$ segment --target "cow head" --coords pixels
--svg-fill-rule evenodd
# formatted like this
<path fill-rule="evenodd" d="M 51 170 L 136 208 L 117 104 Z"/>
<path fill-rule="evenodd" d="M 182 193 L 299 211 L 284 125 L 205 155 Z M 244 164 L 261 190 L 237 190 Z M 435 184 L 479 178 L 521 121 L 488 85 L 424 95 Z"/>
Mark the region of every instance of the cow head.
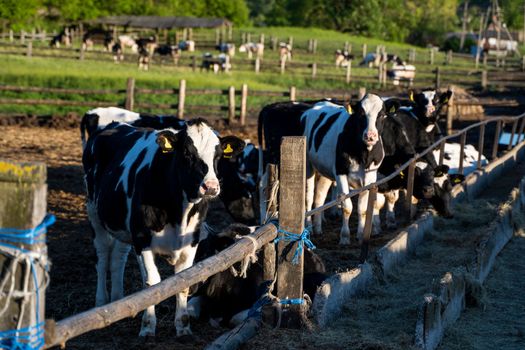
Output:
<path fill-rule="evenodd" d="M 434 194 L 430 200 L 431 203 L 438 214 L 446 218 L 452 218 L 453 216 L 451 211 L 450 204 L 452 197 L 452 190 L 454 186 L 464 181 L 465 177 L 464 175 L 456 174 L 448 174 L 449 166 L 444 165 L 442 166 L 438 166 L 434 171 Z"/>
<path fill-rule="evenodd" d="M 420 120 L 426 125 L 430 123 L 435 123 L 438 118 L 438 114 L 442 106 L 448 102 L 452 95 L 452 91 L 449 90 L 441 94 L 435 90 L 424 90 L 420 92 L 410 91 L 410 99 L 416 106 L 416 114 Z"/>
<path fill-rule="evenodd" d="M 414 196 L 418 199 L 431 199 L 435 194 L 435 189 L 434 172 L 431 168 L 427 166 L 423 168 L 419 165 L 419 161 L 416 165 L 414 176 L 414 183 L 413 192 Z"/>
<path fill-rule="evenodd" d="M 240 153 L 244 147 L 244 141 L 234 136 L 229 136 L 221 138 L 201 119 L 187 121 L 187 128 L 177 133 L 173 130 L 167 129 L 158 132 L 157 137 L 157 143 L 162 152 L 168 154 L 173 152 L 177 156 L 179 160 L 177 171 L 180 175 L 179 181 L 185 194 L 189 201 L 196 202 L 204 197 L 209 198 L 213 198 L 219 195 L 220 191 L 220 186 L 217 174 L 217 166 L 218 160 L 222 157 L 231 157 Z"/>
<path fill-rule="evenodd" d="M 363 120 L 366 126 L 362 135 L 362 139 L 368 150 L 371 150 L 374 145 L 379 141 L 379 137 L 383 128 L 383 124 L 388 112 L 395 112 L 399 107 L 399 102 L 394 100 L 383 101 L 380 97 L 374 94 L 368 94 L 354 106 L 356 115 Z"/>

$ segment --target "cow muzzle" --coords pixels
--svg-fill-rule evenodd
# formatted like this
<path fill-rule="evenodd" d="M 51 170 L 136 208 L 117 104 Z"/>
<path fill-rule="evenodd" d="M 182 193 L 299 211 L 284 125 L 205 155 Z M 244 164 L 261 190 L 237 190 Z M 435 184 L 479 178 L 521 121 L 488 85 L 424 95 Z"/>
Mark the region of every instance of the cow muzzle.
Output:
<path fill-rule="evenodd" d="M 427 106 L 426 109 L 426 117 L 428 118 L 432 116 L 435 112 L 436 111 L 435 106 L 431 105 L 433 106 Z"/>
<path fill-rule="evenodd" d="M 372 147 L 370 146 L 374 146 L 377 143 L 379 138 L 378 135 L 377 131 L 367 131 L 363 136 L 363 140 L 367 146 Z"/>
<path fill-rule="evenodd" d="M 219 195 L 220 191 L 220 186 L 218 180 L 214 179 L 210 179 L 212 180 L 207 180 L 205 181 L 200 185 L 199 192 L 202 196 L 211 197 L 215 197 Z"/>
<path fill-rule="evenodd" d="M 431 186 L 427 187 L 424 187 L 422 190 L 423 196 L 425 199 L 429 199 L 433 197 L 434 195 L 434 191 L 433 187 L 429 187 Z"/>

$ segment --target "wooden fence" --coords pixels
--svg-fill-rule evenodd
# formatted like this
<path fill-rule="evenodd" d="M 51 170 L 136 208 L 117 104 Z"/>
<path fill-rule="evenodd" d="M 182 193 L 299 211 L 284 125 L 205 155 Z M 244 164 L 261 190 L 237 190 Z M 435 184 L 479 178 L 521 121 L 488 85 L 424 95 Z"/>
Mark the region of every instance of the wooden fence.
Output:
<path fill-rule="evenodd" d="M 321 212 L 340 203 L 344 200 L 369 191 L 363 241 L 362 239 L 360 260 L 364 262 L 368 259 L 369 243 L 372 226 L 372 217 L 378 186 L 390 180 L 408 168 L 407 205 L 408 218 L 412 220 L 413 212 L 410 200 L 413 190 L 415 165 L 416 161 L 439 146 L 440 150 L 439 164 L 443 163 L 444 147 L 446 141 L 459 137 L 461 146 L 458 168 L 459 173 L 463 173 L 463 156 L 467 133 L 479 128 L 479 157 L 476 166 L 481 170 L 481 157 L 485 148 L 485 126 L 490 123 L 497 123 L 493 145 L 490 151 L 492 162 L 499 155 L 498 140 L 505 123 L 512 125 L 512 134 L 509 144 L 504 151 L 511 150 L 517 134 L 517 145 L 524 141 L 522 137 L 525 126 L 525 114 L 514 118 L 500 117 L 474 124 L 453 135 L 444 137 L 403 165 L 394 173 L 379 181 L 342 195 L 337 199 L 305 213 L 305 165 L 306 139 L 302 137 L 292 137 L 284 138 L 281 147 L 282 161 L 280 165 L 281 182 L 279 203 L 287 203 L 280 206 L 278 227 L 273 224 L 264 225 L 248 238 L 244 238 L 225 250 L 153 286 L 106 305 L 91 309 L 58 322 L 46 321 L 46 348 L 59 345 L 64 346 L 67 340 L 90 331 L 106 327 L 127 317 L 132 317 L 149 306 L 157 304 L 196 283 L 204 281 L 215 273 L 226 270 L 234 264 L 264 246 L 272 246 L 271 241 L 278 237 L 283 237 L 286 231 L 297 235 L 297 240 L 286 241 L 282 239 L 277 246 L 277 256 L 271 256 L 273 263 L 263 265 L 277 270 L 277 296 L 283 299 L 291 299 L 302 298 L 302 254 L 299 254 L 299 264 L 293 264 L 292 259 L 299 243 L 299 237 L 304 227 L 304 218 Z M 289 306 L 285 302 L 281 325 L 296 327 L 304 309 L 296 305 Z M 266 272 L 267 277 L 273 273 Z"/>

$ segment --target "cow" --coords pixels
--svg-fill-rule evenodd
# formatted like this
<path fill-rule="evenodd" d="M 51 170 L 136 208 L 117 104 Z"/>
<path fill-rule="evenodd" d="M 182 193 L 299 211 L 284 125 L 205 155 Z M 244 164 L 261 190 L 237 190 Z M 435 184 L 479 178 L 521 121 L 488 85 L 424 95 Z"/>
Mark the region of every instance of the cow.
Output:
<path fill-rule="evenodd" d="M 129 35 L 120 35 L 119 37 L 118 35 L 118 40 L 121 44 L 122 45 L 122 49 L 129 48 L 130 48 L 133 53 L 137 53 L 138 51 L 138 45 L 133 37 Z"/>
<path fill-rule="evenodd" d="M 450 168 L 449 173 L 451 174 L 455 174 L 459 173 L 460 147 L 460 144 L 456 143 L 445 143 L 444 151 L 443 164 Z M 464 148 L 463 167 L 463 174 L 467 175 L 477 170 L 477 164 L 479 156 L 479 152 L 474 146 L 470 144 L 466 144 Z M 481 154 L 481 166 L 485 166 L 488 162 L 485 156 Z M 434 155 L 437 160 L 440 156 L 440 150 L 434 150 Z"/>
<path fill-rule="evenodd" d="M 347 67 L 350 61 L 354 59 L 354 55 L 350 54 L 347 50 L 341 50 L 339 49 L 335 51 L 335 63 L 336 67 Z"/>
<path fill-rule="evenodd" d="M 206 213 L 209 202 L 220 194 L 221 186 L 216 174 L 216 161 L 224 155 L 236 155 L 242 151 L 244 142 L 231 135 L 220 139 L 203 119 L 196 119 L 186 122 L 186 128 L 178 131 L 171 128 L 159 130 L 136 128 L 124 123 L 114 122 L 92 135 L 87 142 L 82 158 L 87 192 L 87 210 L 90 223 L 95 233 L 94 243 L 97 254 L 97 306 L 106 303 L 108 299 L 105 283 L 108 267 L 112 274 L 111 301 L 123 297 L 123 275 L 128 253 L 132 246 L 136 252 L 145 287 L 160 283 L 160 277 L 154 259 L 156 254 L 165 255 L 176 273 L 192 266 L 199 241 L 205 238 L 198 229 Z M 177 336 L 191 335 L 189 319 L 186 309 L 188 289 L 176 295 L 177 307 L 175 321 Z M 156 326 L 155 307 L 151 306 L 143 314 L 140 336 L 154 336 Z"/>
<path fill-rule="evenodd" d="M 253 144 L 248 144 L 243 151 L 237 155 L 224 157 L 220 159 L 217 165 L 219 179 L 223 185 L 220 197 L 227 211 L 235 221 L 248 224 L 255 224 L 255 206 L 253 194 L 256 186 L 255 179 L 257 171 L 257 151 Z M 99 131 L 114 121 L 129 124 L 136 127 L 145 127 L 159 130 L 169 128 L 180 131 L 186 127 L 185 121 L 171 115 L 161 116 L 134 112 L 114 107 L 101 107 L 86 112 L 81 121 L 80 129 L 83 148 L 85 148 L 87 138 Z"/>
<path fill-rule="evenodd" d="M 326 101 L 316 103 L 313 107 L 309 104 L 275 104 L 267 106 L 260 112 L 258 131 L 260 146 L 261 148 L 263 128 L 268 162 L 278 164 L 280 155 L 278 150 L 281 136 L 307 136 L 307 165 L 306 206 L 309 211 L 314 203 L 316 207 L 324 203 L 328 190 L 334 180 L 337 184 L 338 193 L 348 193 L 350 188 L 360 188 L 376 181 L 378 169 L 384 157 L 382 142 L 380 137 L 387 111 L 392 112 L 396 110 L 398 102 L 391 100 L 383 101 L 378 95 L 367 94 L 348 111 L 345 107 Z M 340 245 L 350 244 L 350 232 L 348 223 L 352 208 L 352 202 L 348 197 L 343 203 L 343 223 L 340 234 Z M 358 207 L 358 226 L 357 237 L 360 241 L 363 233 L 368 191 L 359 194 Z M 321 226 L 321 215 L 314 215 L 314 233 L 318 233 Z M 261 213 L 265 205 L 261 201 Z M 316 184 L 315 172 L 319 176 Z M 260 161 L 260 174 L 262 174 L 262 166 Z M 316 187 L 314 199 L 314 184 Z"/>
<path fill-rule="evenodd" d="M 163 44 L 157 46 L 154 50 L 154 54 L 156 54 L 162 56 L 168 56 L 172 58 L 175 65 L 179 64 L 178 63 L 178 59 L 180 58 L 180 51 L 178 47 L 173 45 Z"/>
<path fill-rule="evenodd" d="M 149 36 L 151 37 L 144 38 L 140 38 L 135 41 L 139 48 L 142 47 L 151 55 L 152 55 L 155 49 L 158 45 L 156 38 L 153 36 Z"/>
<path fill-rule="evenodd" d="M 50 42 L 50 47 L 55 48 L 60 48 L 60 44 L 62 44 L 66 46 L 67 47 L 71 46 L 71 35 L 70 35 L 68 30 L 63 30 L 63 31 L 53 37 Z"/>
<path fill-rule="evenodd" d="M 201 70 L 212 71 L 216 74 L 220 71 L 227 71 L 231 69 L 231 65 L 229 61 L 229 57 L 225 54 L 222 53 L 215 57 L 210 53 L 204 53 L 202 59 Z"/>
<path fill-rule="evenodd" d="M 379 53 L 380 54 L 374 53 L 368 53 L 364 58 L 359 64 L 361 66 L 367 66 L 370 68 L 375 67 L 379 67 L 379 65 L 387 63 L 392 62 L 397 65 L 405 65 L 405 62 L 398 56 L 393 54 Z"/>
<path fill-rule="evenodd" d="M 179 49 L 182 51 L 194 52 L 195 50 L 195 41 L 191 40 L 182 40 L 184 41 L 180 41 L 178 45 Z"/>
<path fill-rule="evenodd" d="M 393 85 L 399 85 L 401 80 L 408 81 L 409 86 L 413 84 L 413 80 L 415 79 L 416 69 L 415 65 L 394 64 L 391 69 L 387 70 L 387 76 L 393 80 Z"/>
<path fill-rule="evenodd" d="M 82 48 L 84 51 L 92 49 L 95 43 L 103 44 L 103 46 L 106 51 L 110 51 L 112 46 L 114 43 L 114 39 L 111 32 L 103 29 L 90 29 L 83 35 L 82 44 Z"/>
<path fill-rule="evenodd" d="M 260 297 L 262 287 L 270 282 L 264 280 L 262 251 L 258 251 L 258 261 L 249 265 L 245 272 L 245 276 L 240 276 L 236 270 L 242 270 L 240 263 L 233 266 L 233 269 L 228 269 L 213 276 L 199 286 L 189 301 L 188 306 L 197 311 L 192 315 L 198 318 L 209 319 L 210 323 L 228 326 L 233 322 L 242 321 L 246 316 L 248 311 Z M 239 239 L 253 232 L 257 227 L 253 226 L 249 227 L 241 224 L 232 224 L 220 232 L 215 232 L 206 225 L 200 226 L 210 231 L 198 247 L 195 262 L 201 261 L 216 254 L 235 243 Z M 303 288 L 305 292 L 313 302 L 317 289 L 327 277 L 325 265 L 320 257 L 309 249 L 304 249 L 304 271 Z"/>
<path fill-rule="evenodd" d="M 138 49 L 138 69 L 142 71 L 142 69 L 146 71 L 149 70 L 149 64 L 151 59 L 150 54 L 145 47 L 141 46 Z"/>
<path fill-rule="evenodd" d="M 262 58 L 264 53 L 264 44 L 260 43 L 256 43 L 251 42 L 247 43 L 246 43 L 239 46 L 239 52 L 248 54 L 248 58 L 251 59 L 254 53 L 257 58 Z"/>
<path fill-rule="evenodd" d="M 223 53 L 231 57 L 234 57 L 235 53 L 235 44 L 231 43 L 222 43 L 218 45 L 216 45 L 216 50 L 217 50 L 221 53 Z"/>
<path fill-rule="evenodd" d="M 118 63 L 124 60 L 123 50 L 122 49 L 122 45 L 118 41 L 112 46 L 111 50 L 113 54 L 113 58 L 115 63 Z"/>

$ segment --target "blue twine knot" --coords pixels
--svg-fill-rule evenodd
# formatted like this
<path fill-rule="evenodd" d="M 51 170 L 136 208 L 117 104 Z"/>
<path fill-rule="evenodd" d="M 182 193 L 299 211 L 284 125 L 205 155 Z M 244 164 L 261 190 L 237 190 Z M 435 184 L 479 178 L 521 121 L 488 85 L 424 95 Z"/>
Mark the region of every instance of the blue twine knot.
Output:
<path fill-rule="evenodd" d="M 15 350 L 39 350 L 43 348 L 45 344 L 44 335 L 44 322 L 39 321 L 42 319 L 39 310 L 40 289 L 36 274 L 35 263 L 35 257 L 29 256 L 30 267 L 32 272 L 33 285 L 35 286 L 36 302 L 36 324 L 24 328 L 11 330 L 0 331 L 0 349 Z M 29 245 L 37 243 L 44 243 L 45 239 L 41 237 L 47 232 L 47 228 L 53 224 L 56 220 L 55 216 L 48 213 L 39 225 L 31 229 L 0 228 L 0 247 L 4 246 L 8 248 L 17 250 L 25 254 L 29 254 L 28 250 L 18 247 L 12 244 L 25 244 Z"/>
<path fill-rule="evenodd" d="M 273 240 L 276 245 L 280 240 L 291 242 L 298 242 L 298 244 L 293 257 L 292 262 L 295 265 L 299 263 L 299 258 L 303 253 L 304 246 L 306 245 L 307 248 L 312 250 L 316 248 L 309 238 L 310 233 L 309 228 L 305 228 L 301 234 L 292 233 L 279 228 L 278 231 L 283 235 Z"/>

